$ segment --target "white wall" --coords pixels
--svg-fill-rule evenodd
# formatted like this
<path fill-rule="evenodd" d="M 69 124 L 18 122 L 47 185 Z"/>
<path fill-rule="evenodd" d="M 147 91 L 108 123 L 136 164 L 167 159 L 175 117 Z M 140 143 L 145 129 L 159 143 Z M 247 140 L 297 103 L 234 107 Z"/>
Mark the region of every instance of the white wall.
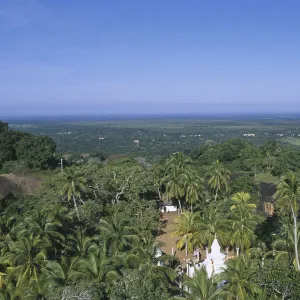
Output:
<path fill-rule="evenodd" d="M 175 206 L 164 206 L 159 210 L 162 212 L 176 212 L 177 211 L 177 207 Z"/>

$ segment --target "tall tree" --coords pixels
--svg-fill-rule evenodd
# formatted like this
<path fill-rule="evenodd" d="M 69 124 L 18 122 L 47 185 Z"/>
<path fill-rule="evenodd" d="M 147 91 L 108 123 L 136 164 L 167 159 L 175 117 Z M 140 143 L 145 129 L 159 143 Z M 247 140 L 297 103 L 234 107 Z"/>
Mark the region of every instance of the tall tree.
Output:
<path fill-rule="evenodd" d="M 254 296 L 259 288 L 257 285 L 252 282 L 251 277 L 251 271 L 255 268 L 255 264 L 249 260 L 245 259 L 245 257 L 240 257 L 233 260 L 228 260 L 226 267 L 220 275 L 220 280 L 224 280 L 227 282 L 224 287 L 224 290 L 228 291 L 233 297 L 233 299 L 244 300 L 249 299 L 248 297 L 252 296 L 251 300 L 252 299 L 256 299 Z"/>
<path fill-rule="evenodd" d="M 293 222 L 294 242 L 294 246 L 296 265 L 297 270 L 300 271 L 300 266 L 298 248 L 298 220 L 297 220 L 299 208 L 300 192 L 300 180 L 299 176 L 295 173 L 290 171 L 288 174 L 282 177 L 277 185 L 277 191 L 275 195 L 277 205 L 281 212 L 290 212 Z"/>
<path fill-rule="evenodd" d="M 208 183 L 215 193 L 215 201 L 217 200 L 218 192 L 221 190 L 226 188 L 229 182 L 230 178 L 230 174 L 229 170 L 227 170 L 219 160 L 216 160 L 211 166 L 208 170 L 207 175 L 208 179 Z"/>
<path fill-rule="evenodd" d="M 197 213 L 185 212 L 181 214 L 181 215 L 176 221 L 177 227 L 176 225 L 176 229 L 172 234 L 173 236 L 177 236 L 180 238 L 177 242 L 177 248 L 179 249 L 186 248 L 186 254 L 193 251 L 195 247 L 203 246 L 201 243 L 200 237 L 199 222 L 199 214 Z"/>
<path fill-rule="evenodd" d="M 251 199 L 251 197 L 249 193 L 241 192 L 237 192 L 239 193 L 234 194 L 232 198 L 233 203 L 234 203 L 231 207 L 232 210 L 236 209 L 240 207 L 252 209 L 254 209 L 256 208 L 256 204 L 250 203 L 249 202 Z"/>
<path fill-rule="evenodd" d="M 169 199 L 175 199 L 178 201 L 180 213 L 182 212 L 181 198 L 183 197 L 184 193 L 184 191 L 182 179 L 182 169 L 175 165 L 173 165 L 169 171 L 169 173 L 166 177 L 165 179 L 166 181 L 166 185 L 167 195 Z"/>
<path fill-rule="evenodd" d="M 127 255 L 126 260 L 126 264 L 128 268 L 135 269 L 139 269 L 145 279 L 149 277 L 155 280 L 165 281 L 165 283 L 169 282 L 175 279 L 176 275 L 175 271 L 171 268 L 178 260 L 173 256 L 164 254 L 160 255 L 160 248 L 161 244 L 151 238 L 143 238 L 135 248 Z"/>
<path fill-rule="evenodd" d="M 253 213 L 253 209 L 245 207 L 240 206 L 235 209 L 233 209 L 231 213 L 230 218 L 232 222 L 232 231 L 231 240 L 232 244 L 237 245 L 235 246 L 243 251 L 248 249 L 253 242 L 255 237 L 254 231 L 258 223 L 259 217 Z"/>
<path fill-rule="evenodd" d="M 214 206 L 212 202 L 209 206 L 204 207 L 200 215 L 199 222 L 199 235 L 202 245 L 211 245 L 216 236 L 222 244 L 229 245 L 227 239 L 227 234 L 230 230 L 230 223 L 224 215 L 220 209 L 219 205 L 215 205 Z"/>
<path fill-rule="evenodd" d="M 202 192 L 203 188 L 203 181 L 191 167 L 189 165 L 182 175 L 182 179 L 186 202 L 190 204 L 191 212 L 193 211 L 193 204 L 196 204 L 199 199 L 199 194 Z"/>
<path fill-rule="evenodd" d="M 62 173 L 62 179 L 64 183 L 64 185 L 62 188 L 61 193 L 65 198 L 66 196 L 68 201 L 73 200 L 73 204 L 77 214 L 78 220 L 80 220 L 77 203 L 77 201 L 83 202 L 81 198 L 81 194 L 86 191 L 86 180 L 78 169 L 73 167 L 70 167 L 65 169 L 64 173 Z"/>
<path fill-rule="evenodd" d="M 118 255 L 122 251 L 126 249 L 130 249 L 134 242 L 138 241 L 137 233 L 137 229 L 133 226 L 129 226 L 129 220 L 121 216 L 121 214 L 116 213 L 108 220 L 101 220 L 99 228 L 102 233 L 104 238 L 106 241 L 108 249 L 112 255 Z"/>
<path fill-rule="evenodd" d="M 190 166 L 191 161 L 190 157 L 187 156 L 181 152 L 176 152 L 167 160 L 167 164 L 171 166 L 177 166 L 178 168 L 185 169 L 189 164 Z"/>
<path fill-rule="evenodd" d="M 39 236 L 35 236 L 31 234 L 27 237 L 23 236 L 16 242 L 12 245 L 11 252 L 5 257 L 12 262 L 12 266 L 7 268 L 6 272 L 9 276 L 9 278 L 13 278 L 17 281 L 16 286 L 17 288 L 22 287 L 27 284 L 33 281 L 33 280 L 37 281 L 39 276 L 41 272 L 42 267 L 47 257 L 47 249 L 49 249 L 50 245 L 42 241 Z"/>
<path fill-rule="evenodd" d="M 215 276 L 208 277 L 205 267 L 201 267 L 200 270 L 196 269 L 194 278 L 187 278 L 185 282 L 184 281 L 184 286 L 186 286 L 188 291 L 187 295 L 187 299 L 194 300 L 218 300 L 221 296 L 225 296 L 225 294 L 230 294 L 223 291 L 218 285 L 218 278 Z"/>

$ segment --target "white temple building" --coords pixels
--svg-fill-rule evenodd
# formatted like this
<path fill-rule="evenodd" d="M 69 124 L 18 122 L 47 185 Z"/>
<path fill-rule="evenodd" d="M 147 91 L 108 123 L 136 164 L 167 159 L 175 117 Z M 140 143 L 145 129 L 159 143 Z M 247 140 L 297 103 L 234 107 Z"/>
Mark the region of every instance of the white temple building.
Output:
<path fill-rule="evenodd" d="M 209 254 L 207 249 L 206 254 L 206 259 L 202 262 L 191 262 L 187 264 L 187 275 L 190 277 L 194 277 L 195 271 L 195 269 L 200 269 L 201 267 L 205 267 L 209 278 L 213 275 L 211 274 L 217 274 L 223 271 L 223 268 L 225 268 L 225 264 L 226 256 L 225 254 L 221 253 L 221 248 L 216 238 L 215 238 L 211 246 L 211 251 Z"/>

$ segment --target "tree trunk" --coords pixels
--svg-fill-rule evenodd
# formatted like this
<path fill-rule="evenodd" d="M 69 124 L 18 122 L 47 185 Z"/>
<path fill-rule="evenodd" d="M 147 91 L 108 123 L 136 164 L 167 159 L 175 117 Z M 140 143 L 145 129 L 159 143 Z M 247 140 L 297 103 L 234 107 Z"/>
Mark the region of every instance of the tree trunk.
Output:
<path fill-rule="evenodd" d="M 186 258 L 188 255 L 188 242 L 186 240 Z"/>
<path fill-rule="evenodd" d="M 80 220 L 77 204 L 76 201 L 74 194 L 73 195 L 73 199 L 74 205 L 77 215 L 79 222 Z"/>
<path fill-rule="evenodd" d="M 215 203 L 217 200 L 218 192 L 216 190 L 215 199 Z"/>
<path fill-rule="evenodd" d="M 300 267 L 298 251 L 298 240 L 297 223 L 297 217 L 291 204 L 291 208 L 293 220 L 293 224 L 294 238 L 294 242 L 295 254 L 297 270 L 300 271 Z"/>
<path fill-rule="evenodd" d="M 162 201 L 161 193 L 159 187 L 157 190 L 160 202 L 161 201 Z"/>
<path fill-rule="evenodd" d="M 179 198 L 178 200 L 179 206 L 180 215 L 182 211 L 182 209 L 181 202 Z"/>
<path fill-rule="evenodd" d="M 192 201 L 191 203 L 191 214 L 193 212 Z"/>

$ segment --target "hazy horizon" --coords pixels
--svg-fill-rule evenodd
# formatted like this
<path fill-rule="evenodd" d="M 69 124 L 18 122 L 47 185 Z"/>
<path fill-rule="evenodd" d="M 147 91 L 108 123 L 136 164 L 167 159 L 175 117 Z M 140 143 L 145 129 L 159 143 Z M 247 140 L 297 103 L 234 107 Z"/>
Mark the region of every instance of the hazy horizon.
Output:
<path fill-rule="evenodd" d="M 184 1 L 175 0 L 157 1 L 120 0 L 106 2 L 91 0 L 88 5 L 76 0 L 71 2 L 44 0 L 18 0 L 0 1 L 0 37 L 3 42 L 0 46 L 0 117 L 10 116 L 109 115 L 152 114 L 245 114 L 300 113 L 300 12 L 300 2 L 272 0 L 247 2 L 241 1 L 225 1 L 203 2 L 194 0 Z"/>

